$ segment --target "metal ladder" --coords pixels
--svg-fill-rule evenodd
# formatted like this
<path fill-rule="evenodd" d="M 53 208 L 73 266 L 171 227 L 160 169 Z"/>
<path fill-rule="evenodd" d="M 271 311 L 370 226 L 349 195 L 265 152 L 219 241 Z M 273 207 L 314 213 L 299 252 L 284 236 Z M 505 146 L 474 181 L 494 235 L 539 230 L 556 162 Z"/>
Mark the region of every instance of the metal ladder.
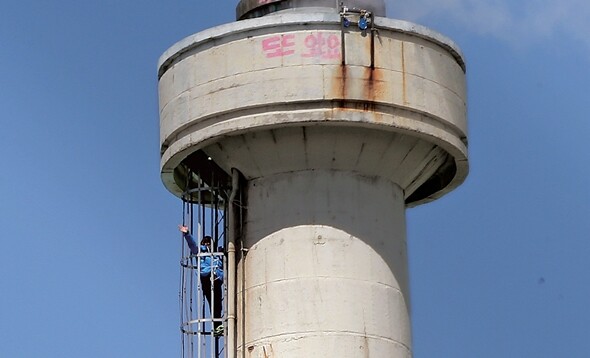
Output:
<path fill-rule="evenodd" d="M 182 243 L 180 291 L 179 294 L 181 318 L 182 350 L 182 358 L 226 358 L 225 340 L 227 303 L 227 256 L 225 251 L 227 226 L 226 220 L 228 193 L 226 188 L 208 186 L 199 180 L 197 187 L 187 190 L 183 195 L 183 226 L 188 226 L 196 243 L 200 244 L 203 237 L 208 236 L 212 237 L 211 250 L 202 250 L 197 254 L 192 254 L 183 238 Z M 212 267 L 209 274 L 203 274 L 203 265 Z"/>

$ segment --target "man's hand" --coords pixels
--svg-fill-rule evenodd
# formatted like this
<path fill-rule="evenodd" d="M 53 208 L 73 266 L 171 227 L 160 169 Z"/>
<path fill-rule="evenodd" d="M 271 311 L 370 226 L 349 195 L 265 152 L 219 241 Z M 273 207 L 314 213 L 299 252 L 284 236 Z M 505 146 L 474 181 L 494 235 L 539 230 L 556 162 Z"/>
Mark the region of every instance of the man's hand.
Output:
<path fill-rule="evenodd" d="M 181 232 L 186 234 L 187 232 L 188 234 L 189 230 L 187 226 L 179 225 L 178 227 Z"/>

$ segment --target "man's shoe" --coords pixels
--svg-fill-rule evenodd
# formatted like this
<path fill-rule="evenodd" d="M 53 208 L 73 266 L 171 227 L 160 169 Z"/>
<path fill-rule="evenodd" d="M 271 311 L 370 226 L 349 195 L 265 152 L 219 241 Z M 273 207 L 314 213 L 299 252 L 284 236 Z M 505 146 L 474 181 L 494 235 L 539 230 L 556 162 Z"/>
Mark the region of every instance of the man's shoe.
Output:
<path fill-rule="evenodd" d="M 221 325 L 217 327 L 216 327 L 214 331 L 214 336 L 217 337 L 223 336 L 224 332 L 224 327 L 225 326 Z"/>

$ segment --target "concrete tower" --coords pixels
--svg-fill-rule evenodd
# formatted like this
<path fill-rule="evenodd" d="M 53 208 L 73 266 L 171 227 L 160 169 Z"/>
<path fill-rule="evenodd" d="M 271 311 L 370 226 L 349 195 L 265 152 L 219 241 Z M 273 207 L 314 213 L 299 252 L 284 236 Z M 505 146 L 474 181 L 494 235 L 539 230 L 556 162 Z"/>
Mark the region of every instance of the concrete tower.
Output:
<path fill-rule="evenodd" d="M 189 180 L 186 173 L 207 170 L 222 178 L 240 172 L 243 215 L 231 223 L 230 230 L 239 231 L 237 247 L 244 250 L 237 258 L 236 287 L 235 317 L 230 308 L 230 335 L 235 338 L 234 354 L 238 357 L 341 357 L 411 357 L 410 301 L 407 270 L 405 208 L 435 200 L 461 184 L 468 173 L 467 152 L 465 64 L 460 50 L 452 41 L 424 27 L 411 23 L 386 18 L 383 0 L 368 1 L 352 0 L 339 4 L 333 0 L 242 0 L 237 7 L 237 22 L 215 27 L 185 38 L 166 51 L 159 61 L 159 88 L 161 131 L 161 178 L 169 191 L 180 196 Z"/>

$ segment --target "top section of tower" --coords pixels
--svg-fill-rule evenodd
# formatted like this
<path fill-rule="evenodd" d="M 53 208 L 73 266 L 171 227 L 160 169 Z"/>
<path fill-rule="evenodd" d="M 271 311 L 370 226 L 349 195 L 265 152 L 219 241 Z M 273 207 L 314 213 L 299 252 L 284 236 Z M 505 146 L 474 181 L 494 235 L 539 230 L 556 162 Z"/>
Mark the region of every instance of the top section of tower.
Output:
<path fill-rule="evenodd" d="M 281 11 L 294 10 L 305 8 L 308 10 L 313 7 L 318 11 L 327 11 L 334 12 L 344 6 L 350 9 L 368 10 L 377 16 L 386 16 L 386 10 L 384 0 L 348 0 L 344 2 L 337 0 L 241 0 L 237 6 L 236 11 L 236 19 L 241 20 L 261 17 L 273 13 Z"/>
<path fill-rule="evenodd" d="M 226 184 L 234 167 L 248 181 L 279 176 L 288 173 L 322 171 L 355 175 L 392 182 L 401 189 L 407 206 L 414 206 L 437 199 L 462 184 L 468 172 L 467 143 L 467 95 L 465 79 L 465 62 L 460 50 L 452 40 L 420 25 L 375 15 L 371 10 L 359 8 L 357 4 L 343 4 L 341 9 L 308 7 L 280 10 L 268 15 L 225 24 L 187 37 L 173 46 L 160 58 L 159 72 L 161 175 L 166 187 L 177 196 L 204 183 L 212 186 Z"/>

